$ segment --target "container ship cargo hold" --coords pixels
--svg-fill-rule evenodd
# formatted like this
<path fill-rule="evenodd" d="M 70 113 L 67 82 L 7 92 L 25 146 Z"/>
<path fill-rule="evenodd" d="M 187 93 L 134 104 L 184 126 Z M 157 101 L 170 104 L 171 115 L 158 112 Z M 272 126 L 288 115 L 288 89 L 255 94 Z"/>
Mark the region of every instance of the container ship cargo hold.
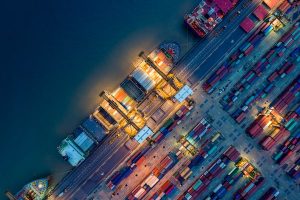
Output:
<path fill-rule="evenodd" d="M 233 9 L 239 0 L 202 0 L 199 4 L 192 12 L 192 13 L 185 16 L 185 21 L 188 25 L 189 27 L 195 31 L 198 36 L 203 37 L 204 37 L 215 28 L 215 26 L 221 22 L 223 17 L 232 9 Z"/>
<path fill-rule="evenodd" d="M 15 195 L 11 194 L 10 192 L 6 192 L 6 196 L 11 200 L 41 200 L 45 199 L 46 196 L 48 191 L 49 182 L 48 178 L 41 178 L 43 179 L 38 179 L 31 182 L 27 184 Z"/>

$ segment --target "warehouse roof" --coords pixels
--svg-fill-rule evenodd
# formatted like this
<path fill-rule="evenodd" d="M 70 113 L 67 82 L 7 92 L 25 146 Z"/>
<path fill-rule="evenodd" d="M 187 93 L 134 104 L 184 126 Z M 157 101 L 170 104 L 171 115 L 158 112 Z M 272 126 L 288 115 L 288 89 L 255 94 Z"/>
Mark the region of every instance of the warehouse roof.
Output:
<path fill-rule="evenodd" d="M 179 101 L 180 102 L 184 101 L 187 97 L 193 94 L 193 90 L 188 86 L 186 85 L 184 86 L 179 90 L 175 96 L 175 99 Z"/>
<path fill-rule="evenodd" d="M 253 13 L 259 20 L 263 20 L 268 14 L 268 12 L 264 7 L 263 5 L 259 5 L 255 10 Z"/>
<path fill-rule="evenodd" d="M 146 126 L 142 128 L 134 138 L 137 142 L 141 143 L 146 140 L 146 138 L 154 134 L 154 132 L 147 126 Z"/>
<path fill-rule="evenodd" d="M 240 25 L 243 30 L 248 33 L 249 32 L 255 27 L 255 23 L 248 17 L 246 17 L 241 23 Z"/>

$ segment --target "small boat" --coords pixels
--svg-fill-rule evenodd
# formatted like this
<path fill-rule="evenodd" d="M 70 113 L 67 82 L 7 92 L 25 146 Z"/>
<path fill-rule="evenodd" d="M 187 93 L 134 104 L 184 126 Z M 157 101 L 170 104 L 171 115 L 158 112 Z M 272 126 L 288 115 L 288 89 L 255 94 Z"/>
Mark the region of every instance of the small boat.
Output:
<path fill-rule="evenodd" d="M 48 191 L 49 183 L 49 179 L 47 178 L 41 178 L 43 179 L 38 179 L 31 182 L 27 184 L 15 195 L 9 192 L 6 192 L 6 196 L 11 200 L 41 200 L 45 199 L 46 196 Z"/>

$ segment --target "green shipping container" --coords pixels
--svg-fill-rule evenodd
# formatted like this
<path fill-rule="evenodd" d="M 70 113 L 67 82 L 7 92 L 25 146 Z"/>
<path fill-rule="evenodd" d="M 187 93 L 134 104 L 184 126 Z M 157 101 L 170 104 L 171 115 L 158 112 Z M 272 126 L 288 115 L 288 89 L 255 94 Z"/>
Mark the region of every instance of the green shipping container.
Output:
<path fill-rule="evenodd" d="M 286 129 L 287 128 L 293 123 L 295 119 L 293 118 L 285 124 Z"/>
<path fill-rule="evenodd" d="M 208 151 L 208 155 L 210 155 L 214 153 L 217 149 L 217 146 L 216 145 L 214 146 Z"/>
<path fill-rule="evenodd" d="M 290 132 L 294 130 L 293 129 L 297 126 L 298 122 L 294 121 L 294 123 L 288 127 L 288 129 Z"/>
<path fill-rule="evenodd" d="M 202 185 L 202 181 L 199 179 L 193 186 L 192 188 L 196 191 L 197 189 L 198 191 L 198 188 Z"/>
<path fill-rule="evenodd" d="M 167 120 L 167 121 L 164 125 L 164 127 L 167 127 L 172 124 L 174 120 L 172 119 L 171 119 Z"/>
<path fill-rule="evenodd" d="M 249 84 L 248 83 L 245 87 L 246 90 L 250 88 L 251 85 Z"/>
<path fill-rule="evenodd" d="M 262 99 L 263 97 L 263 99 L 267 97 L 267 93 L 264 93 L 261 97 Z"/>
<path fill-rule="evenodd" d="M 284 153 L 281 151 L 277 153 L 276 153 L 273 158 L 276 162 L 282 155 Z"/>

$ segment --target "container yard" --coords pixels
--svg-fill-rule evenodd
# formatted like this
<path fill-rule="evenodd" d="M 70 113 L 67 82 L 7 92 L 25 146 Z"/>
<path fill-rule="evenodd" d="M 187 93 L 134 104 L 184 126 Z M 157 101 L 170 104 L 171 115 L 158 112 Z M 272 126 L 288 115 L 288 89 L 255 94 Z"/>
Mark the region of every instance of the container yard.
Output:
<path fill-rule="evenodd" d="M 104 91 L 99 94 L 100 100 L 94 111 L 75 128 L 67 138 L 62 141 L 58 148 L 59 153 L 74 168 L 49 194 L 49 199 L 139 200 L 154 200 L 233 199 L 237 200 L 258 199 L 278 199 L 291 200 L 300 199 L 299 191 L 300 147 L 300 101 L 299 97 L 300 79 L 300 18 L 296 11 L 298 5 L 296 1 L 278 0 L 252 0 L 200 0 L 192 13 L 184 16 L 184 21 L 199 37 L 199 44 L 204 45 L 200 53 L 193 49 L 181 58 L 179 56 L 180 48 L 177 43 L 163 43 L 149 53 L 141 52 L 132 72 L 113 91 Z M 214 59 L 219 61 L 210 67 L 203 79 L 196 82 L 190 81 L 188 74 L 196 74 L 200 71 L 191 65 L 199 66 L 206 62 L 206 53 L 202 51 L 210 46 L 208 52 L 212 54 L 219 48 L 225 48 L 222 43 L 218 44 L 218 37 L 233 38 L 228 42 L 233 46 Z M 235 40 L 235 33 L 241 34 L 243 39 Z M 183 66 L 182 71 L 174 70 L 179 66 Z"/>
<path fill-rule="evenodd" d="M 241 24 L 241 28 L 250 34 L 247 40 L 240 46 L 239 50 L 233 53 L 225 63 L 218 68 L 205 82 L 203 85 L 203 89 L 210 94 L 214 91 L 218 85 L 218 83 L 228 76 L 233 69 L 240 64 L 242 60 L 249 56 L 254 49 L 264 40 L 268 37 L 271 32 L 275 30 L 274 28 L 275 26 L 277 30 L 279 26 L 282 28 L 280 20 L 277 20 L 277 16 L 270 17 L 265 21 L 261 21 L 266 18 L 269 12 L 264 7 L 264 5 L 259 5 L 253 13 L 254 16 L 260 14 L 261 19 L 257 20 L 251 20 L 248 16 Z M 293 43 L 292 39 L 286 44 L 283 45 L 287 47 Z M 255 80 L 255 77 L 251 77 L 249 73 L 249 80 L 251 81 Z M 297 28 L 293 28 L 290 32 L 297 31 Z M 289 32 L 286 37 L 289 37 Z M 297 35 L 298 33 L 293 34 Z M 285 37 L 282 39 L 285 40 Z M 250 30 L 255 29 L 252 31 Z"/>
<path fill-rule="evenodd" d="M 291 28 L 291 30 L 286 33 L 254 66 L 237 82 L 232 90 L 228 94 L 224 96 L 221 102 L 225 110 L 229 110 L 235 103 L 240 97 L 242 93 L 249 90 L 262 75 L 266 70 L 276 63 L 280 56 L 284 56 L 280 53 L 286 52 L 288 45 L 286 38 L 287 38 L 294 33 L 298 34 L 298 24 L 297 24 Z M 247 106 L 261 98 L 264 93 L 262 89 L 261 91 L 256 91 L 252 96 L 248 97 L 243 106 Z M 237 119 L 242 115 L 241 113 L 246 111 L 241 111 L 233 116 Z M 291 37 L 290 41 L 293 41 L 293 37 Z M 247 48 L 247 46 L 244 47 Z"/>

